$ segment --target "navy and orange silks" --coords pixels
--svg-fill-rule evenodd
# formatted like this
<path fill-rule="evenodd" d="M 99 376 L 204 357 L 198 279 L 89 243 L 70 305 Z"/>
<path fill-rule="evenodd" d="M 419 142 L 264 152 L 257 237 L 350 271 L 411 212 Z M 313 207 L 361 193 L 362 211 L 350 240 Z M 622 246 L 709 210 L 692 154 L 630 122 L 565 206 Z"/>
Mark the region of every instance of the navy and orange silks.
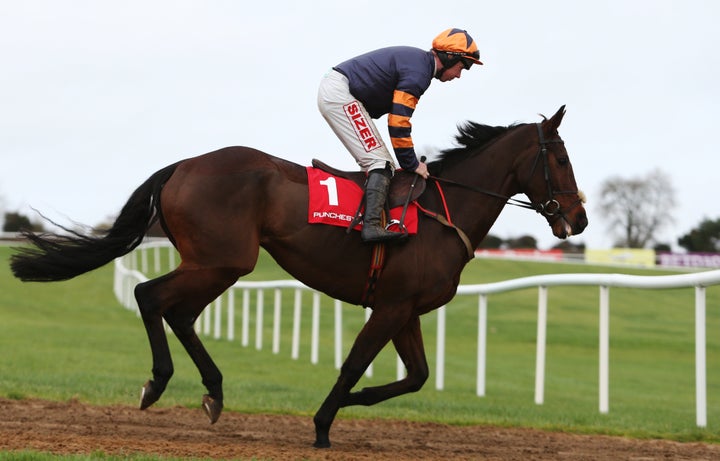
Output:
<path fill-rule="evenodd" d="M 433 52 L 406 46 L 397 46 L 379 49 L 353 58 L 333 67 L 348 78 L 350 93 L 362 103 L 372 118 L 377 118 L 388 113 L 388 127 L 391 143 L 400 167 L 412 172 L 419 166 L 411 135 L 412 128 L 410 120 L 420 98 L 428 88 L 435 73 L 435 60 Z"/>

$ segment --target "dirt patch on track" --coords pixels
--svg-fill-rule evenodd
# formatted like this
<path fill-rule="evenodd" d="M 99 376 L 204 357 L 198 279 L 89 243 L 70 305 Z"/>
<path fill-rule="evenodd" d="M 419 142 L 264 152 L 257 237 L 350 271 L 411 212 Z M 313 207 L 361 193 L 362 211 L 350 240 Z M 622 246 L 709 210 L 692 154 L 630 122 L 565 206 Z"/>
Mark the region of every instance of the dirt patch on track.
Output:
<path fill-rule="evenodd" d="M 508 429 L 484 426 L 458 427 L 429 423 L 380 420 L 336 420 L 331 433 L 333 448 L 319 451 L 310 446 L 315 436 L 311 417 L 267 415 L 249 415 L 225 412 L 217 424 L 208 425 L 201 410 L 181 408 L 161 408 L 142 411 L 128 406 L 91 406 L 76 402 L 54 402 L 38 400 L 16 400 L 0 399 L 0 450 L 16 450 L 29 449 L 57 453 L 90 453 L 99 451 L 110 454 L 145 453 L 165 456 L 224 459 L 248 458 L 280 460 L 428 460 L 432 459 L 455 460 L 720 460 L 720 445 L 651 440 L 643 441 L 615 437 L 575 435 L 524 429 Z"/>

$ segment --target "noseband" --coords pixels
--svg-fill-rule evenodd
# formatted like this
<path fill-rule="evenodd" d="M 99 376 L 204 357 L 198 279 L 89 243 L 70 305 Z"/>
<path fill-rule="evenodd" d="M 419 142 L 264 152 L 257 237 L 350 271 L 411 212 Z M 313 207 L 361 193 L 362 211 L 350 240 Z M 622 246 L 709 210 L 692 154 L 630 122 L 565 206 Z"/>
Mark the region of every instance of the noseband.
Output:
<path fill-rule="evenodd" d="M 566 213 L 581 204 L 583 201 L 579 199 L 564 211 L 554 196 L 565 194 L 578 194 L 579 190 L 554 190 L 550 176 L 547 145 L 557 143 L 565 143 L 560 139 L 546 140 L 542 131 L 541 123 L 536 123 L 539 141 L 539 149 L 533 164 L 530 175 L 532 177 L 541 158 L 543 163 L 544 177 L 547 188 L 547 200 L 540 202 L 534 202 L 517 199 L 462 183 L 447 179 L 431 176 L 429 177 L 437 181 L 458 186 L 484 194 L 503 199 L 508 204 L 533 210 L 549 219 L 551 223 L 562 217 L 566 218 Z"/>

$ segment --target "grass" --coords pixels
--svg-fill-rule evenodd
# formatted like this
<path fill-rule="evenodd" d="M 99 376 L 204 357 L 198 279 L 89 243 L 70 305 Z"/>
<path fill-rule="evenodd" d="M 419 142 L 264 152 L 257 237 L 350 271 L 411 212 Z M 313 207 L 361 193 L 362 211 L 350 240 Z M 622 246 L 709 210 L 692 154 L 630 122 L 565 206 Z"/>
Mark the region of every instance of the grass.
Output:
<path fill-rule="evenodd" d="M 544 405 L 533 404 L 537 291 L 530 289 L 489 296 L 488 315 L 488 352 L 486 397 L 475 396 L 477 317 L 477 297 L 458 297 L 447 309 L 448 333 L 444 391 L 435 391 L 433 374 L 422 391 L 373 406 L 341 409 L 340 418 L 378 417 L 460 424 L 484 424 L 531 427 L 580 433 L 616 434 L 634 437 L 720 442 L 720 334 L 720 287 L 707 288 L 708 428 L 695 427 L 694 294 L 692 289 L 654 290 L 610 289 L 610 413 L 602 416 L 598 411 L 598 287 L 550 287 L 549 292 L 548 341 Z M 78 399 L 91 404 L 138 404 L 141 385 L 150 377 L 150 351 L 142 324 L 135 314 L 119 306 L 112 293 L 112 269 L 111 265 L 67 282 L 48 284 L 24 284 L 12 278 L 7 265 L 10 249 L 0 248 L 0 396 L 18 399 L 32 397 L 54 400 Z M 234 341 L 207 339 L 203 340 L 224 374 L 226 411 L 253 413 L 283 413 L 312 416 L 338 376 L 332 361 L 331 312 L 322 315 L 320 364 L 309 364 L 310 309 L 303 308 L 301 359 L 291 360 L 289 339 L 292 296 L 284 297 L 281 352 L 275 356 L 270 349 L 272 293 L 266 290 L 263 349 L 254 350 L 254 325 L 248 349 Z M 610 272 L 604 267 L 478 259 L 469 264 L 460 283 L 484 283 L 529 275 L 563 272 Z M 196 369 L 175 339 L 170 339 L 176 372 L 159 405 L 198 407 L 203 389 Z M 364 377 L 359 386 L 383 384 L 395 378 L 395 354 L 387 349 L 375 361 L 373 378 Z M 363 322 L 364 310 L 346 305 L 343 311 L 345 351 Z M 435 313 L 422 318 L 429 366 L 435 368 Z M 264 253 L 252 280 L 288 278 Z M 622 270 L 633 274 L 658 274 L 652 271 Z M 323 299 L 323 309 L 332 304 Z"/>

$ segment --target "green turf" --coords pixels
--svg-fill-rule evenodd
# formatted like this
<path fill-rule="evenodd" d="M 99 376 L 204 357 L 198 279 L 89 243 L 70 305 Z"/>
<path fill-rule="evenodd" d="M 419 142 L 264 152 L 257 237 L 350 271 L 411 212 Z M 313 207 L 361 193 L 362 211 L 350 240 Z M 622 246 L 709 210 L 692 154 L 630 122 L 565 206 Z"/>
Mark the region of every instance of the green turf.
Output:
<path fill-rule="evenodd" d="M 431 377 L 422 391 L 373 406 L 342 409 L 338 417 L 380 417 L 462 424 L 487 424 L 534 427 L 582 433 L 600 433 L 720 442 L 720 287 L 707 289 L 708 428 L 695 427 L 694 294 L 692 289 L 654 290 L 610 289 L 610 414 L 598 413 L 598 287 L 550 287 L 545 402 L 542 406 L 533 404 L 537 294 L 536 288 L 489 296 L 488 319 L 487 396 L 475 396 L 477 333 L 477 296 L 457 297 L 447 309 L 447 350 L 444 391 L 434 390 L 436 313 L 430 313 L 422 319 Z M 23 284 L 11 277 L 8 266 L 9 248 L 0 246 L 0 395 L 13 398 L 35 397 L 56 400 L 78 399 L 94 404 L 138 404 L 141 385 L 150 377 L 150 352 L 142 323 L 134 313 L 121 307 L 112 294 L 112 265 L 67 282 Z M 272 290 L 266 290 L 263 349 L 255 350 L 255 325 L 250 328 L 250 346 L 240 346 L 240 320 L 236 321 L 236 341 L 205 339 L 206 345 L 224 374 L 226 411 L 284 413 L 312 416 L 337 378 L 332 355 L 332 302 L 322 300 L 320 364 L 310 365 L 310 295 L 303 297 L 302 340 L 299 360 L 290 359 L 292 293 L 284 294 L 281 351 L 276 355 L 271 352 Z M 470 263 L 460 283 L 483 283 L 536 274 L 564 272 L 620 272 L 601 267 L 481 259 Z M 195 368 L 175 339 L 170 339 L 176 373 L 158 405 L 198 406 L 204 390 Z M 375 361 L 373 378 L 364 377 L 359 386 L 383 384 L 395 378 L 395 355 L 387 349 Z M 345 352 L 364 319 L 364 310 L 353 306 L 343 307 Z M 288 278 L 263 252 L 253 280 Z M 651 271 L 621 270 L 626 273 L 659 274 Z M 240 299 L 235 314 L 240 317 Z"/>

